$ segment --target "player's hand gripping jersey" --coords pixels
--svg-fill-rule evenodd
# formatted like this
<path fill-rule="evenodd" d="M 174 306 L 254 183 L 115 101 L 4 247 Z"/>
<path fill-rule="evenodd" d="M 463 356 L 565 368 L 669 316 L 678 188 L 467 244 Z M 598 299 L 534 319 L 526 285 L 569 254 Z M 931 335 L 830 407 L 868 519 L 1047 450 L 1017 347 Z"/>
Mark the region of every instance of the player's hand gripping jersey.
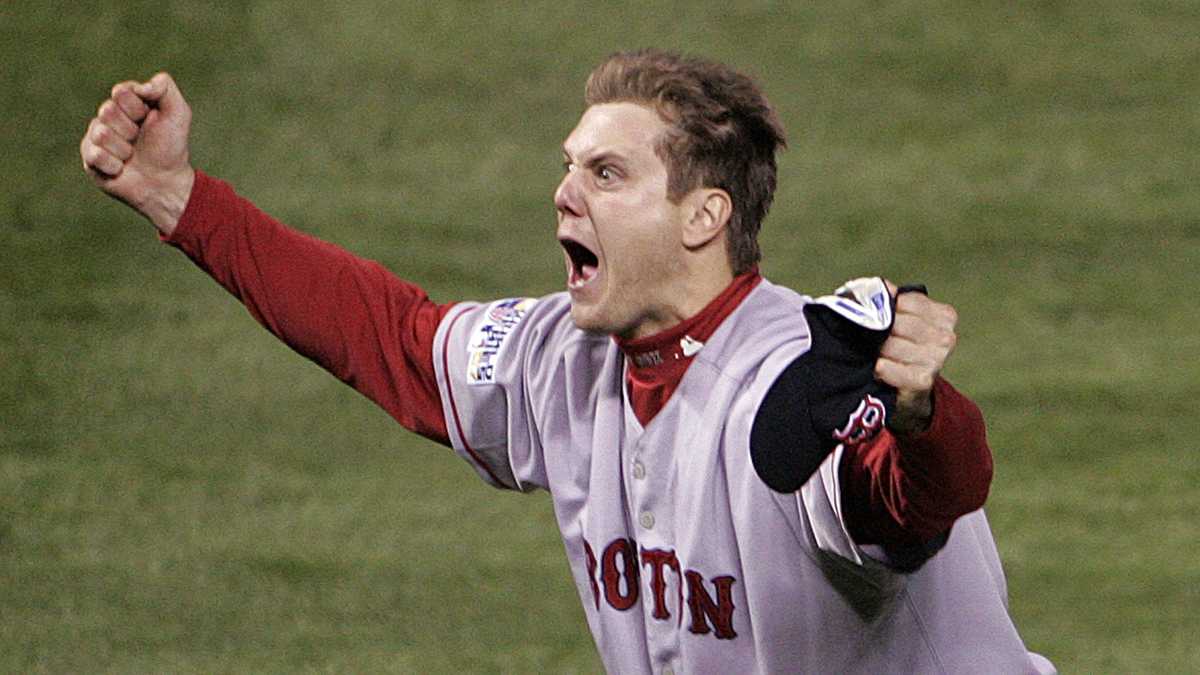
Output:
<path fill-rule="evenodd" d="M 869 376 L 869 365 L 891 322 L 891 304 L 879 280 L 858 282 L 819 302 L 756 277 L 743 279 L 701 314 L 712 320 L 702 335 L 684 333 L 669 350 L 634 353 L 611 337 L 583 333 L 571 323 L 567 295 L 438 306 L 378 266 L 280 226 L 219 182 L 200 174 L 184 217 L 170 240 L 242 300 L 271 331 L 388 410 L 402 425 L 451 446 L 496 487 L 548 490 L 588 623 L 606 668 L 612 673 L 869 673 L 1052 672 L 1051 664 L 1026 650 L 1007 613 L 1004 577 L 981 505 L 991 471 L 979 410 L 943 380 L 936 382 L 932 427 L 918 437 L 900 439 L 884 426 L 893 395 Z M 634 370 L 683 362 L 655 404 L 647 407 Z"/>

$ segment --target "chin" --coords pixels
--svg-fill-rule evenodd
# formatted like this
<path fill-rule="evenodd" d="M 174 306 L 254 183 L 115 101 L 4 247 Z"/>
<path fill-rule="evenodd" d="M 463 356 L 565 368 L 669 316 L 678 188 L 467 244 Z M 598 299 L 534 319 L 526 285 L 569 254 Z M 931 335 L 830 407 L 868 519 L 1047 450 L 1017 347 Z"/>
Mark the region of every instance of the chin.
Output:
<path fill-rule="evenodd" d="M 573 322 L 577 328 L 586 332 L 595 333 L 605 333 L 603 324 L 595 319 L 592 313 L 580 308 L 576 303 L 572 302 L 570 314 Z"/>
<path fill-rule="evenodd" d="M 571 305 L 571 317 L 574 324 L 580 330 L 594 334 L 610 335 L 619 332 L 619 327 L 615 326 L 601 314 L 596 307 L 583 307 L 573 301 Z"/>

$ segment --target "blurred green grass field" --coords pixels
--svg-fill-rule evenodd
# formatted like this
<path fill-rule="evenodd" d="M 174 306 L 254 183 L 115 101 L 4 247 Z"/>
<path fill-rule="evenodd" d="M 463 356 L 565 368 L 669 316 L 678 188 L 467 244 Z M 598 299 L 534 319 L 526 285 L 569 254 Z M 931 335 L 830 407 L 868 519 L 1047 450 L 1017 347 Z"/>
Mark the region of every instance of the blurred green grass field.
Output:
<path fill-rule="evenodd" d="M 873 273 L 922 282 L 961 310 L 961 343 L 947 374 L 984 408 L 998 471 L 988 508 L 1008 575 L 1012 613 L 1027 644 L 1070 672 L 1200 672 L 1200 422 L 1200 316 L 1193 295 L 1200 280 L 1200 3 L 1180 1 L 933 1 L 586 3 L 359 2 L 345 7 L 272 1 L 41 3 L 0 3 L 0 614 L 0 672 L 594 672 L 599 670 L 545 495 L 517 496 L 488 489 L 449 452 L 406 433 L 368 402 L 278 344 L 184 257 L 156 242 L 149 225 L 93 190 L 78 166 L 79 135 L 113 82 L 173 72 L 195 111 L 193 159 L 286 222 L 382 262 L 442 300 L 550 293 L 563 285 L 550 196 L 560 171 L 558 146 L 581 112 L 582 82 L 594 62 L 615 49 L 645 45 L 686 50 L 730 62 L 758 75 L 791 132 L 775 208 L 763 231 L 766 275 L 807 292 L 824 292 L 849 277 Z"/>

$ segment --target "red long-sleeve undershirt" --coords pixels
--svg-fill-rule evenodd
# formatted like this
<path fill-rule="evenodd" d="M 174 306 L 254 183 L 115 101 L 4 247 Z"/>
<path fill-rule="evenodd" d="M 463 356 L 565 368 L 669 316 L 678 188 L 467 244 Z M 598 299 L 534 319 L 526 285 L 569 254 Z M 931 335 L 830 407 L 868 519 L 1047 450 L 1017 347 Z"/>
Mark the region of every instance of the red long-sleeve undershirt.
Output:
<path fill-rule="evenodd" d="M 434 370 L 432 348 L 435 330 L 453 304 L 434 305 L 421 288 L 401 280 L 377 263 L 359 258 L 340 248 L 286 227 L 239 196 L 228 184 L 197 171 L 189 202 L 173 234 L 165 240 L 182 251 L 246 306 L 253 317 L 281 340 L 378 404 L 405 428 L 449 446 Z"/>
<path fill-rule="evenodd" d="M 434 304 L 420 288 L 397 278 L 377 263 L 357 257 L 340 248 L 287 228 L 236 194 L 229 185 L 198 171 L 189 203 L 174 233 L 164 240 L 178 248 L 246 305 L 253 317 L 280 339 L 374 401 L 406 428 L 442 444 L 449 445 L 432 358 L 433 338 L 438 325 L 453 304 Z M 935 414 L 927 432 L 902 441 L 886 430 L 869 443 L 847 449 L 840 467 L 844 517 L 852 536 L 861 544 L 909 545 L 926 542 L 946 531 L 957 517 L 981 507 L 991 478 L 991 458 L 979 409 L 941 378 L 935 387 Z M 647 421 L 669 397 L 687 368 L 673 365 L 659 378 L 637 368 L 630 368 L 630 389 L 637 416 Z M 689 324 L 709 334 L 757 283 L 757 274 L 742 277 Z M 691 336 L 703 341 L 708 334 Z"/>

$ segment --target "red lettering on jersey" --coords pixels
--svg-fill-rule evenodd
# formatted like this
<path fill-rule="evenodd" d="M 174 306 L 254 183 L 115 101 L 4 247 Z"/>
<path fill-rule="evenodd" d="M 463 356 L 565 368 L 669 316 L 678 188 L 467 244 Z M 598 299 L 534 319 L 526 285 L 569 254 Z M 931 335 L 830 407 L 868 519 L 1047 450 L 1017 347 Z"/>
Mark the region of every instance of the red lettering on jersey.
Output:
<path fill-rule="evenodd" d="M 639 571 L 634 542 L 628 539 L 617 539 L 610 543 L 605 549 L 602 555 L 602 577 L 606 602 L 615 609 L 622 611 L 627 610 L 637 603 L 639 594 Z M 616 560 L 620 555 L 622 568 L 618 569 Z M 622 578 L 624 580 L 625 592 L 621 590 Z"/>
<path fill-rule="evenodd" d="M 688 585 L 688 603 L 692 620 L 689 630 L 695 634 L 705 634 L 713 630 L 717 639 L 732 639 L 737 636 L 732 623 L 734 607 L 731 590 L 735 579 L 731 576 L 720 576 L 712 580 L 717 593 L 717 601 L 713 600 L 706 590 L 702 574 L 693 570 L 688 570 L 685 574 Z M 712 628 L 708 627 L 711 621 Z"/>
<path fill-rule="evenodd" d="M 733 576 L 723 575 L 710 580 L 716 595 L 709 594 L 707 583 L 699 572 L 692 570 L 681 573 L 681 564 L 674 549 L 639 549 L 636 541 L 626 538 L 612 540 L 604 549 L 598 563 L 589 541 L 583 539 L 586 566 L 595 606 L 599 610 L 600 584 L 607 604 L 618 611 L 627 611 L 639 602 L 641 570 L 638 561 L 649 569 L 648 585 L 653 597 L 652 617 L 657 620 L 667 620 L 672 616 L 666 601 L 667 569 L 674 571 L 676 582 L 677 623 L 682 626 L 684 610 L 684 582 L 688 587 L 687 602 L 691 619 L 688 631 L 694 634 L 712 634 L 718 639 L 733 639 L 738 637 L 733 625 L 734 606 L 731 589 L 736 580 Z M 600 572 L 599 585 L 596 578 L 597 566 Z"/>
<path fill-rule="evenodd" d="M 582 539 L 586 557 L 586 563 L 589 581 L 591 586 L 595 607 L 599 610 L 599 589 L 596 580 L 596 576 L 597 562 L 593 551 L 586 539 Z"/>
<path fill-rule="evenodd" d="M 641 549 L 641 556 L 642 564 L 650 567 L 651 572 L 650 581 L 650 587 L 653 593 L 654 605 L 652 616 L 656 619 L 663 620 L 670 618 L 670 613 L 665 604 L 665 591 L 666 581 L 663 568 L 668 567 L 674 571 L 677 579 L 678 613 L 682 618 L 682 581 L 680 565 L 673 550 L 657 549 Z"/>

